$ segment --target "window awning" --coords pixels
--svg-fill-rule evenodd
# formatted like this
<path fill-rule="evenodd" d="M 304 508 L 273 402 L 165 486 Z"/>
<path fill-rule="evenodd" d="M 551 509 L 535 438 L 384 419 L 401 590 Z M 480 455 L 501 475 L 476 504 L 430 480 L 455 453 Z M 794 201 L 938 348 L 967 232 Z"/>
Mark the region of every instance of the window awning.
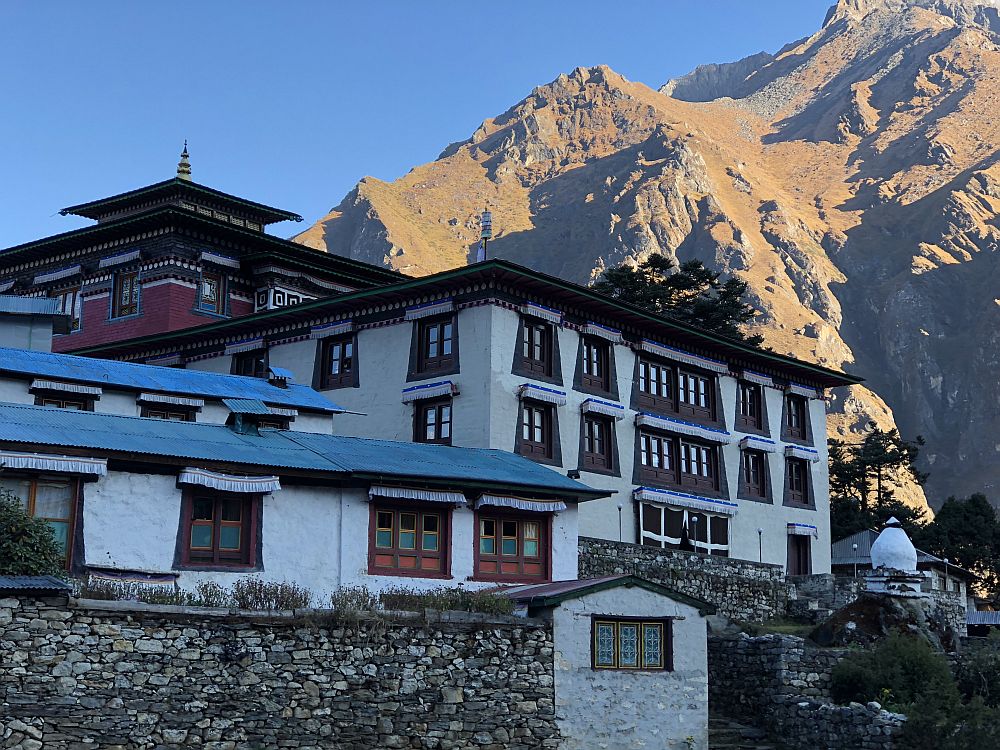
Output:
<path fill-rule="evenodd" d="M 401 399 L 402 403 L 408 403 L 420 400 L 449 396 L 459 395 L 458 386 L 451 380 L 433 382 L 432 383 L 416 385 L 403 389 L 401 393 Z"/>
<path fill-rule="evenodd" d="M 726 444 L 734 443 L 735 437 L 730 433 L 721 429 L 704 426 L 684 420 L 660 416 L 644 412 L 637 415 L 636 420 L 636 425 L 692 436 L 708 441 Z"/>
<path fill-rule="evenodd" d="M 633 492 L 634 500 L 678 507 L 685 507 L 712 513 L 733 516 L 739 512 L 737 503 L 725 500 L 705 497 L 675 491 L 646 487 L 638 487 Z"/>
<path fill-rule="evenodd" d="M 643 339 L 640 345 L 641 349 L 658 356 L 692 365 L 703 369 L 725 374 L 729 374 L 729 365 L 724 362 L 688 352 L 647 339 Z"/>
<path fill-rule="evenodd" d="M 611 416 L 618 420 L 624 419 L 626 410 L 621 404 L 605 401 L 598 399 L 590 398 L 581 403 L 581 413 L 596 413 Z"/>
<path fill-rule="evenodd" d="M 430 302 L 414 306 L 408 307 L 405 313 L 405 320 L 414 320 L 422 318 L 450 312 L 454 310 L 454 306 L 453 302 L 450 298 L 443 300 Z"/>
<path fill-rule="evenodd" d="M 293 408 L 288 408 L 271 406 L 267 406 L 269 413 L 273 415 L 294 418 L 298 416 L 298 410 Z"/>
<path fill-rule="evenodd" d="M 204 400 L 202 399 L 152 393 L 141 393 L 137 399 L 139 402 L 154 403 L 159 403 L 176 405 L 195 408 L 200 408 L 204 406 Z"/>
<path fill-rule="evenodd" d="M 769 453 L 775 453 L 779 450 L 775 441 L 760 436 L 746 435 L 739 442 L 740 449 L 749 449 L 758 450 Z"/>
<path fill-rule="evenodd" d="M 527 302 L 522 305 L 520 309 L 523 314 L 546 320 L 556 324 L 561 324 L 563 315 L 561 311 L 535 303 Z"/>
<path fill-rule="evenodd" d="M 552 403 L 558 405 L 565 405 L 567 401 L 567 395 L 565 391 L 543 387 L 532 384 L 525 383 L 518 386 L 518 397 L 523 399 L 525 398 Z"/>
<path fill-rule="evenodd" d="M 195 468 L 186 468 L 180 472 L 177 480 L 178 484 L 189 484 L 203 486 L 223 491 L 237 493 L 271 493 L 281 489 L 279 478 L 275 476 L 248 476 L 232 475 Z"/>
<path fill-rule="evenodd" d="M 81 266 L 78 264 L 42 274 L 36 275 L 33 282 L 35 284 L 39 284 L 57 280 L 81 274 Z"/>
<path fill-rule="evenodd" d="M 583 329 L 583 333 L 605 339 L 614 343 L 623 343 L 622 335 L 620 330 L 592 322 L 587 322 Z"/>
<path fill-rule="evenodd" d="M 99 261 L 99 268 L 105 268 L 136 260 L 139 258 L 139 249 L 134 249 L 101 258 Z"/>
<path fill-rule="evenodd" d="M 178 365 L 184 363 L 184 357 L 179 353 L 175 352 L 146 358 L 145 363 L 149 365 L 164 366 Z"/>
<path fill-rule="evenodd" d="M 794 382 L 790 382 L 785 386 L 785 390 L 790 393 L 812 399 L 821 398 L 823 397 L 822 391 L 816 388 L 800 384 Z"/>
<path fill-rule="evenodd" d="M 775 384 L 773 380 L 770 376 L 747 369 L 741 371 L 741 378 L 746 381 L 765 386 L 769 386 L 773 387 Z"/>
<path fill-rule="evenodd" d="M 102 388 L 98 387 L 72 383 L 68 383 L 43 379 L 34 379 L 30 386 L 30 390 L 58 391 L 63 392 L 81 394 L 97 397 L 102 396 Z"/>
<path fill-rule="evenodd" d="M 343 335 L 354 331 L 354 320 L 345 320 L 321 325 L 313 326 L 310 331 L 310 339 L 320 339 L 333 336 Z"/>
<path fill-rule="evenodd" d="M 259 350 L 264 348 L 264 341 L 262 337 L 257 337 L 250 339 L 246 339 L 231 343 L 226 345 L 224 353 L 227 355 L 249 351 Z"/>
<path fill-rule="evenodd" d="M 485 506 L 499 507 L 536 512 L 549 512 L 554 513 L 563 511 L 567 509 L 566 502 L 559 500 L 547 500 L 531 499 L 512 496 L 504 496 L 488 494 L 482 494 L 475 503 L 477 508 Z"/>
<path fill-rule="evenodd" d="M 787 523 L 787 535 L 799 535 L 812 536 L 818 538 L 818 530 L 816 526 L 807 524 L 797 523 Z"/>
<path fill-rule="evenodd" d="M 6 280 L 0 283 L 0 292 L 5 292 L 11 289 L 15 285 L 15 280 Z"/>
<path fill-rule="evenodd" d="M 467 502 L 464 493 L 451 491 L 440 491 L 415 488 L 374 485 L 369 488 L 369 498 L 373 499 L 377 497 L 382 498 L 411 500 L 429 502 L 436 502 L 457 505 L 463 505 Z"/>
<path fill-rule="evenodd" d="M 107 459 L 53 455 L 10 451 L 0 451 L 0 469 L 27 469 L 60 473 L 81 474 L 101 476 L 105 475 L 107 471 Z"/>
<path fill-rule="evenodd" d="M 794 445 L 785 445 L 785 456 L 806 460 L 812 462 L 818 462 L 820 458 L 818 451 L 814 449 L 802 446 Z"/>
<path fill-rule="evenodd" d="M 229 409 L 232 414 L 272 415 L 272 411 L 262 401 L 254 399 L 223 399 L 222 402 L 225 407 Z"/>
<path fill-rule="evenodd" d="M 203 262 L 207 262 L 238 269 L 241 267 L 240 260 L 234 257 L 213 252 L 202 252 L 199 259 Z"/>

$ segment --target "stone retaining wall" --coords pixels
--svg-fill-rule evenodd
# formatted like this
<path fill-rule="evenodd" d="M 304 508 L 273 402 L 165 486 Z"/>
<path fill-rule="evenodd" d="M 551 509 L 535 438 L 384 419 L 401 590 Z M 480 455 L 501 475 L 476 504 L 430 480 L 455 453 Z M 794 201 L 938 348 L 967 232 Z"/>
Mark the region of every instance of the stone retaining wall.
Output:
<path fill-rule="evenodd" d="M 559 747 L 560 740 L 554 714 L 553 647 L 551 628 L 540 621 L 444 613 L 435 623 L 410 615 L 361 622 L 326 611 L 254 613 L 109 602 L 0 599 L 0 746 L 20 750 L 84 750 L 202 746 L 215 750 L 336 747 L 346 750 L 413 747 L 414 737 L 425 747 L 499 750 Z"/>
<path fill-rule="evenodd" d="M 785 615 L 791 587 L 785 582 L 783 567 L 728 558 L 586 537 L 579 538 L 579 577 L 584 578 L 621 574 L 635 574 L 715 605 L 719 614 L 735 619 L 751 622 L 761 622 Z"/>
<path fill-rule="evenodd" d="M 742 633 L 737 636 L 713 636 L 709 638 L 709 701 L 722 712 L 749 719 L 779 737 L 794 738 L 798 747 L 820 747 L 829 750 L 890 750 L 905 720 L 902 716 L 881 710 L 878 704 L 838 706 L 829 703 L 830 675 L 832 668 L 848 653 L 848 649 L 824 649 L 808 646 L 803 639 L 792 636 L 770 635 L 752 638 Z"/>

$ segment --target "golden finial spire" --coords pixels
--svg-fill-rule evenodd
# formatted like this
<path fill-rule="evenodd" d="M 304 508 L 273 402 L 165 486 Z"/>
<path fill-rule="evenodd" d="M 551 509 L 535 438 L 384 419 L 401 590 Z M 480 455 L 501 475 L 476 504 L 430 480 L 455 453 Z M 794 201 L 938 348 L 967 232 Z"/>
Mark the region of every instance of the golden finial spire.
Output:
<path fill-rule="evenodd" d="M 191 168 L 186 138 L 183 145 L 184 147 L 177 168 L 177 178 L 191 181 Z"/>

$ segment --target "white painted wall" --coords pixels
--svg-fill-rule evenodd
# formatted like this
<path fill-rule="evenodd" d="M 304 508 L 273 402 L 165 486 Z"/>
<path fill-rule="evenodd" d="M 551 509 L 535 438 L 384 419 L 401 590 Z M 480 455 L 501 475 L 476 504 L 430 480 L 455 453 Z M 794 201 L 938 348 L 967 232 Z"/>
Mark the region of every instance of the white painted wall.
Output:
<path fill-rule="evenodd" d="M 617 587 L 564 602 L 553 610 L 555 664 L 556 718 L 567 746 L 580 750 L 626 750 L 637 749 L 705 750 L 707 745 L 708 706 L 707 629 L 705 620 L 694 607 L 637 587 Z M 644 672 L 620 670 L 594 670 L 591 665 L 591 616 L 595 614 L 654 618 L 681 617 L 673 622 L 673 671 Z"/>
<path fill-rule="evenodd" d="M 0 346 L 46 352 L 51 351 L 53 335 L 53 317 L 45 316 L 17 314 L 0 314 Z"/>

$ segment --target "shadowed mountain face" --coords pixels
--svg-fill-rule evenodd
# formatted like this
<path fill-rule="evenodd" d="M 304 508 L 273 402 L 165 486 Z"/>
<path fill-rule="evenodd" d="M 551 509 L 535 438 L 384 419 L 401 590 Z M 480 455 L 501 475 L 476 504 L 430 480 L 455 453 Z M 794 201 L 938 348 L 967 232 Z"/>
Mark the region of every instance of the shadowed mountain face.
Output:
<path fill-rule="evenodd" d="M 706 65 L 656 91 L 603 67 L 576 70 L 536 89 L 514 108 L 482 124 L 469 140 L 449 146 L 438 159 L 389 184 L 366 177 L 335 209 L 295 239 L 310 246 L 421 275 L 474 261 L 480 210 L 490 204 L 496 236 L 489 253 L 585 284 L 609 266 L 657 252 L 704 262 L 749 281 L 766 344 L 778 351 L 864 375 L 870 385 L 833 394 L 831 434 L 855 436 L 869 419 L 927 439 L 928 497 L 935 506 L 947 496 L 981 490 L 1000 500 L 1000 268 L 1000 116 L 1000 9 L 996 0 L 840 0 L 817 33 L 782 50 L 723 65 Z M 925 501 L 918 488 L 904 494 L 916 504 Z"/>

